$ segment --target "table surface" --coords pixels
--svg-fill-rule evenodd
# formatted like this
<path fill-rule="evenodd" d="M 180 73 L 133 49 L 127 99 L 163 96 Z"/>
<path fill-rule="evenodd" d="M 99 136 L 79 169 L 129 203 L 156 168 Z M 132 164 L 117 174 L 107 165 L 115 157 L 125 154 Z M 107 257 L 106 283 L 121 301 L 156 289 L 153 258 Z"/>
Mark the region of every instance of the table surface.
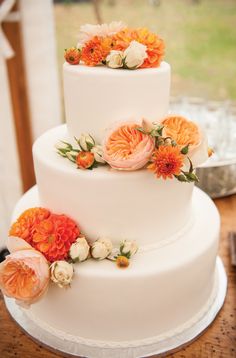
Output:
<path fill-rule="evenodd" d="M 227 272 L 228 280 L 228 287 L 226 299 L 223 307 L 215 320 L 202 336 L 188 346 L 177 352 L 169 355 L 166 357 L 183 358 L 205 358 L 212 357 L 217 358 L 236 357 L 236 269 L 231 266 L 229 249 L 228 232 L 233 230 L 236 231 L 236 194 L 229 197 L 215 200 L 221 216 L 221 236 L 219 250 L 219 254 L 223 260 Z M 2 295 L 0 293 L 0 325 L 1 329 L 0 340 L 0 357 L 5 358 L 21 357 L 28 358 L 53 358 L 62 357 L 62 355 L 56 354 L 49 351 L 34 342 L 27 336 L 20 329 L 14 322 L 9 315 L 5 307 Z"/>

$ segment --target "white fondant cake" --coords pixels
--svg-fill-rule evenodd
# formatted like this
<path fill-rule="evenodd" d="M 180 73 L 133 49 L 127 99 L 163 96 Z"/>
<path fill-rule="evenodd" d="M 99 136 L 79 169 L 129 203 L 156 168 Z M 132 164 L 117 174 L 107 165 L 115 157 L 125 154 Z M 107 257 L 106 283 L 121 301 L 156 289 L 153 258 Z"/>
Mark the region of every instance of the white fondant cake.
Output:
<path fill-rule="evenodd" d="M 37 185 L 22 197 L 15 209 L 13 221 L 26 209 L 40 206 L 53 212 L 47 221 L 45 209 L 34 217 L 31 211 L 11 230 L 45 255 L 44 269 L 46 273 L 39 294 L 40 300 L 23 312 L 40 330 L 53 336 L 58 343 L 55 348 L 61 349 L 63 340 L 72 344 L 67 353 L 84 354 L 90 357 L 90 348 L 95 348 L 91 357 L 139 357 L 160 351 L 159 342 L 183 333 L 195 325 L 209 312 L 216 299 L 219 284 L 216 263 L 220 222 L 217 210 L 210 198 L 200 190 L 193 187 L 196 177 L 190 160 L 193 153 L 198 159 L 207 156 L 206 140 L 196 125 L 186 119 L 173 117 L 160 121 L 168 112 L 170 81 L 170 66 L 163 61 L 157 68 L 140 68 L 132 71 L 126 69 L 140 67 L 150 60 L 149 67 L 159 61 L 153 48 L 147 55 L 147 46 L 132 40 L 124 53 L 111 51 L 105 60 L 99 62 L 112 67 L 63 64 L 66 124 L 48 131 L 37 140 L 33 147 L 33 154 Z M 90 61 L 96 48 L 90 47 L 101 40 L 95 38 L 87 52 L 81 54 L 77 48 L 69 49 L 68 61 L 78 63 L 81 55 L 84 62 Z M 20 289 L 15 291 L 10 281 L 4 281 L 1 269 L 7 271 L 7 264 L 0 267 L 0 283 L 10 297 L 19 298 Z M 82 245 L 80 255 L 75 258 L 79 263 L 74 264 L 74 276 L 71 262 L 62 261 L 68 259 L 75 261 L 67 241 L 69 236 L 72 245 Z M 116 246 L 123 239 L 130 248 L 125 254 L 121 244 L 118 257 L 111 254 L 109 238 Z M 122 124 L 109 138 L 105 132 L 116 123 L 122 123 L 128 120 L 137 121 L 123 128 Z M 138 253 L 125 270 L 120 269 L 136 251 L 136 243 L 139 247 Z M 163 54 L 162 41 L 157 37 L 148 40 L 156 42 L 159 54 Z M 117 260 L 117 266 L 109 260 L 98 261 L 91 259 L 86 260 L 89 250 L 93 258 Z M 98 27 L 100 32 L 113 31 L 114 24 Z M 76 136 L 81 148 L 75 150 L 70 143 Z M 61 140 L 66 149 L 55 150 L 55 144 Z M 111 166 L 101 166 L 92 170 L 94 164 L 100 164 L 104 160 Z M 94 252 L 97 238 L 102 238 L 97 247 L 97 257 Z M 89 38 L 90 25 L 82 32 Z M 54 260 L 66 248 L 65 257 Z M 86 238 L 77 237 L 79 230 L 77 224 Z M 48 292 L 41 297 L 41 292 L 48 284 Z M 96 59 L 104 49 L 100 43 Z M 30 287 L 32 271 L 26 276 Z M 123 166 L 128 157 L 131 167 Z M 138 36 L 146 38 L 142 28 Z M 71 220 L 53 213 L 68 215 Z M 49 269 L 45 256 L 52 264 Z M 54 283 L 47 284 L 50 276 Z M 56 240 L 53 230 L 58 231 Z M 96 146 L 94 140 L 104 147 Z M 70 283 L 70 288 L 61 289 Z M 83 136 L 83 132 L 94 136 Z M 48 252 L 55 243 L 49 257 Z M 90 248 L 85 238 L 89 239 Z M 56 277 L 57 264 L 59 272 Z M 65 219 L 68 225 L 63 226 Z"/>

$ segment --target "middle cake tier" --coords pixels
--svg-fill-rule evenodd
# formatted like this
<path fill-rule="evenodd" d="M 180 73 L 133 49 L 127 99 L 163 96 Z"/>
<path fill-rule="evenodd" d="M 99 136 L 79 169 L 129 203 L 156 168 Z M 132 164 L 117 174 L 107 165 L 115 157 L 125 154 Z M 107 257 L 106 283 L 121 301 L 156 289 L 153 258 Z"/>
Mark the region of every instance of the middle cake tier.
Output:
<path fill-rule="evenodd" d="M 136 240 L 140 246 L 160 243 L 166 240 L 174 239 L 191 225 L 192 219 L 192 199 L 193 183 L 182 183 L 174 179 L 170 180 L 158 179 L 146 169 L 130 172 L 123 172 L 114 170 L 107 166 L 96 168 L 92 170 L 83 170 L 77 169 L 75 164 L 59 156 L 56 151 L 55 144 L 60 140 L 68 140 L 67 127 L 63 125 L 45 132 L 35 143 L 33 149 L 34 163 L 41 205 L 58 214 L 66 214 L 76 221 L 87 238 L 92 241 L 100 237 L 107 237 L 117 243 L 124 239 Z"/>

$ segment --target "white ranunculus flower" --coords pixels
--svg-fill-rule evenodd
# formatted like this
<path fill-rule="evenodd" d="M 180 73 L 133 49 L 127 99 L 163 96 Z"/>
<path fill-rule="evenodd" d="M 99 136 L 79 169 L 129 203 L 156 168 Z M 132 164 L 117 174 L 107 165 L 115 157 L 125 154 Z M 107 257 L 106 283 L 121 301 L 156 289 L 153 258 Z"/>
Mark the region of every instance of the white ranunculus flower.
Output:
<path fill-rule="evenodd" d="M 88 41 L 95 36 L 102 36 L 100 37 L 110 36 L 115 34 L 125 28 L 126 28 L 126 25 L 122 22 L 121 21 L 114 21 L 109 24 L 94 25 L 90 24 L 81 25 L 78 37 L 78 42 L 77 47 L 80 48 Z"/>
<path fill-rule="evenodd" d="M 91 249 L 91 253 L 92 257 L 98 260 L 101 260 L 106 258 L 112 251 L 113 246 L 111 241 L 109 239 L 105 238 L 103 238 L 96 240 L 93 244 Z"/>
<path fill-rule="evenodd" d="M 119 68 L 123 67 L 123 53 L 122 51 L 112 50 L 106 58 L 106 64 L 111 68 Z"/>
<path fill-rule="evenodd" d="M 55 261 L 50 267 L 50 274 L 51 280 L 55 283 L 61 288 L 68 286 L 71 283 L 73 275 L 73 265 L 65 261 L 61 261 L 63 260 L 59 261 Z"/>
<path fill-rule="evenodd" d="M 77 141 L 83 151 L 89 151 L 94 147 L 95 143 L 95 142 L 92 136 L 86 133 L 83 134 L 82 133 L 79 139 L 77 139 Z"/>
<path fill-rule="evenodd" d="M 71 246 L 69 251 L 69 255 L 73 261 L 77 261 L 81 262 L 86 260 L 88 258 L 90 247 L 85 237 L 79 237 Z"/>
<path fill-rule="evenodd" d="M 99 163 L 103 164 L 106 163 L 104 159 L 103 158 L 103 150 L 101 145 L 95 145 L 91 150 L 91 151 L 94 155 L 95 160 Z"/>
<path fill-rule="evenodd" d="M 141 66 L 146 58 L 147 58 L 147 52 L 146 54 L 147 47 L 144 45 L 136 41 L 131 41 L 130 45 L 129 46 L 124 52 L 124 61 L 126 66 L 130 69 L 135 69 Z"/>
<path fill-rule="evenodd" d="M 138 250 L 138 246 L 136 242 L 135 241 L 131 241 L 125 240 L 121 242 L 120 247 L 121 254 L 128 257 L 129 258 L 134 255 L 137 251 Z"/>

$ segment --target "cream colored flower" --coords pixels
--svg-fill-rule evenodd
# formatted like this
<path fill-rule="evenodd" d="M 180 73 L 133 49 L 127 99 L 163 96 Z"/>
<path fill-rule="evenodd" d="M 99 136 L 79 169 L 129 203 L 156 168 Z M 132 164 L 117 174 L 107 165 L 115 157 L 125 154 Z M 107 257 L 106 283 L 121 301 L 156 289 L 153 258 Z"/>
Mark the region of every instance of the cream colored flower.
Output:
<path fill-rule="evenodd" d="M 131 241 L 125 240 L 121 242 L 120 246 L 120 250 L 121 254 L 129 258 L 134 255 L 137 251 L 138 250 L 138 246 L 136 242 L 135 241 Z"/>
<path fill-rule="evenodd" d="M 126 25 L 122 22 L 121 21 L 114 21 L 109 24 L 94 25 L 90 24 L 81 25 L 78 37 L 78 42 L 77 47 L 80 48 L 88 41 L 95 36 L 100 36 L 102 37 L 111 36 L 115 34 L 125 28 L 126 28 Z"/>
<path fill-rule="evenodd" d="M 114 69 L 123 67 L 123 53 L 122 51 L 112 50 L 109 54 L 106 59 L 106 63 L 108 66 L 109 67 Z"/>
<path fill-rule="evenodd" d="M 73 150 L 72 151 L 66 152 L 66 156 L 70 161 L 75 162 L 76 162 L 76 158 L 78 154 L 79 153 Z"/>
<path fill-rule="evenodd" d="M 50 266 L 51 280 L 55 283 L 61 288 L 68 286 L 71 283 L 73 275 L 73 265 L 65 261 L 64 261 L 60 260 L 62 261 L 56 261 Z"/>
<path fill-rule="evenodd" d="M 130 69 L 135 69 L 141 66 L 146 58 L 148 57 L 146 52 L 147 48 L 146 46 L 136 41 L 131 41 L 130 45 L 129 46 L 124 52 L 124 60 L 126 67 L 128 67 Z"/>
<path fill-rule="evenodd" d="M 86 133 L 85 134 L 81 134 L 80 138 L 76 140 L 83 151 L 89 151 L 94 147 L 95 143 L 95 142 L 92 136 Z"/>
<path fill-rule="evenodd" d="M 93 244 L 91 249 L 91 253 L 92 257 L 98 260 L 101 260 L 106 258 L 112 251 L 113 246 L 111 241 L 109 239 L 105 238 L 103 238 L 96 240 Z"/>
<path fill-rule="evenodd" d="M 95 145 L 91 150 L 91 151 L 94 155 L 94 157 L 96 161 L 97 162 L 102 164 L 106 163 L 104 159 L 103 158 L 103 150 L 101 145 Z"/>
<path fill-rule="evenodd" d="M 85 237 L 79 237 L 71 246 L 69 252 L 69 254 L 72 260 L 81 262 L 86 260 L 88 258 L 90 247 Z"/>

